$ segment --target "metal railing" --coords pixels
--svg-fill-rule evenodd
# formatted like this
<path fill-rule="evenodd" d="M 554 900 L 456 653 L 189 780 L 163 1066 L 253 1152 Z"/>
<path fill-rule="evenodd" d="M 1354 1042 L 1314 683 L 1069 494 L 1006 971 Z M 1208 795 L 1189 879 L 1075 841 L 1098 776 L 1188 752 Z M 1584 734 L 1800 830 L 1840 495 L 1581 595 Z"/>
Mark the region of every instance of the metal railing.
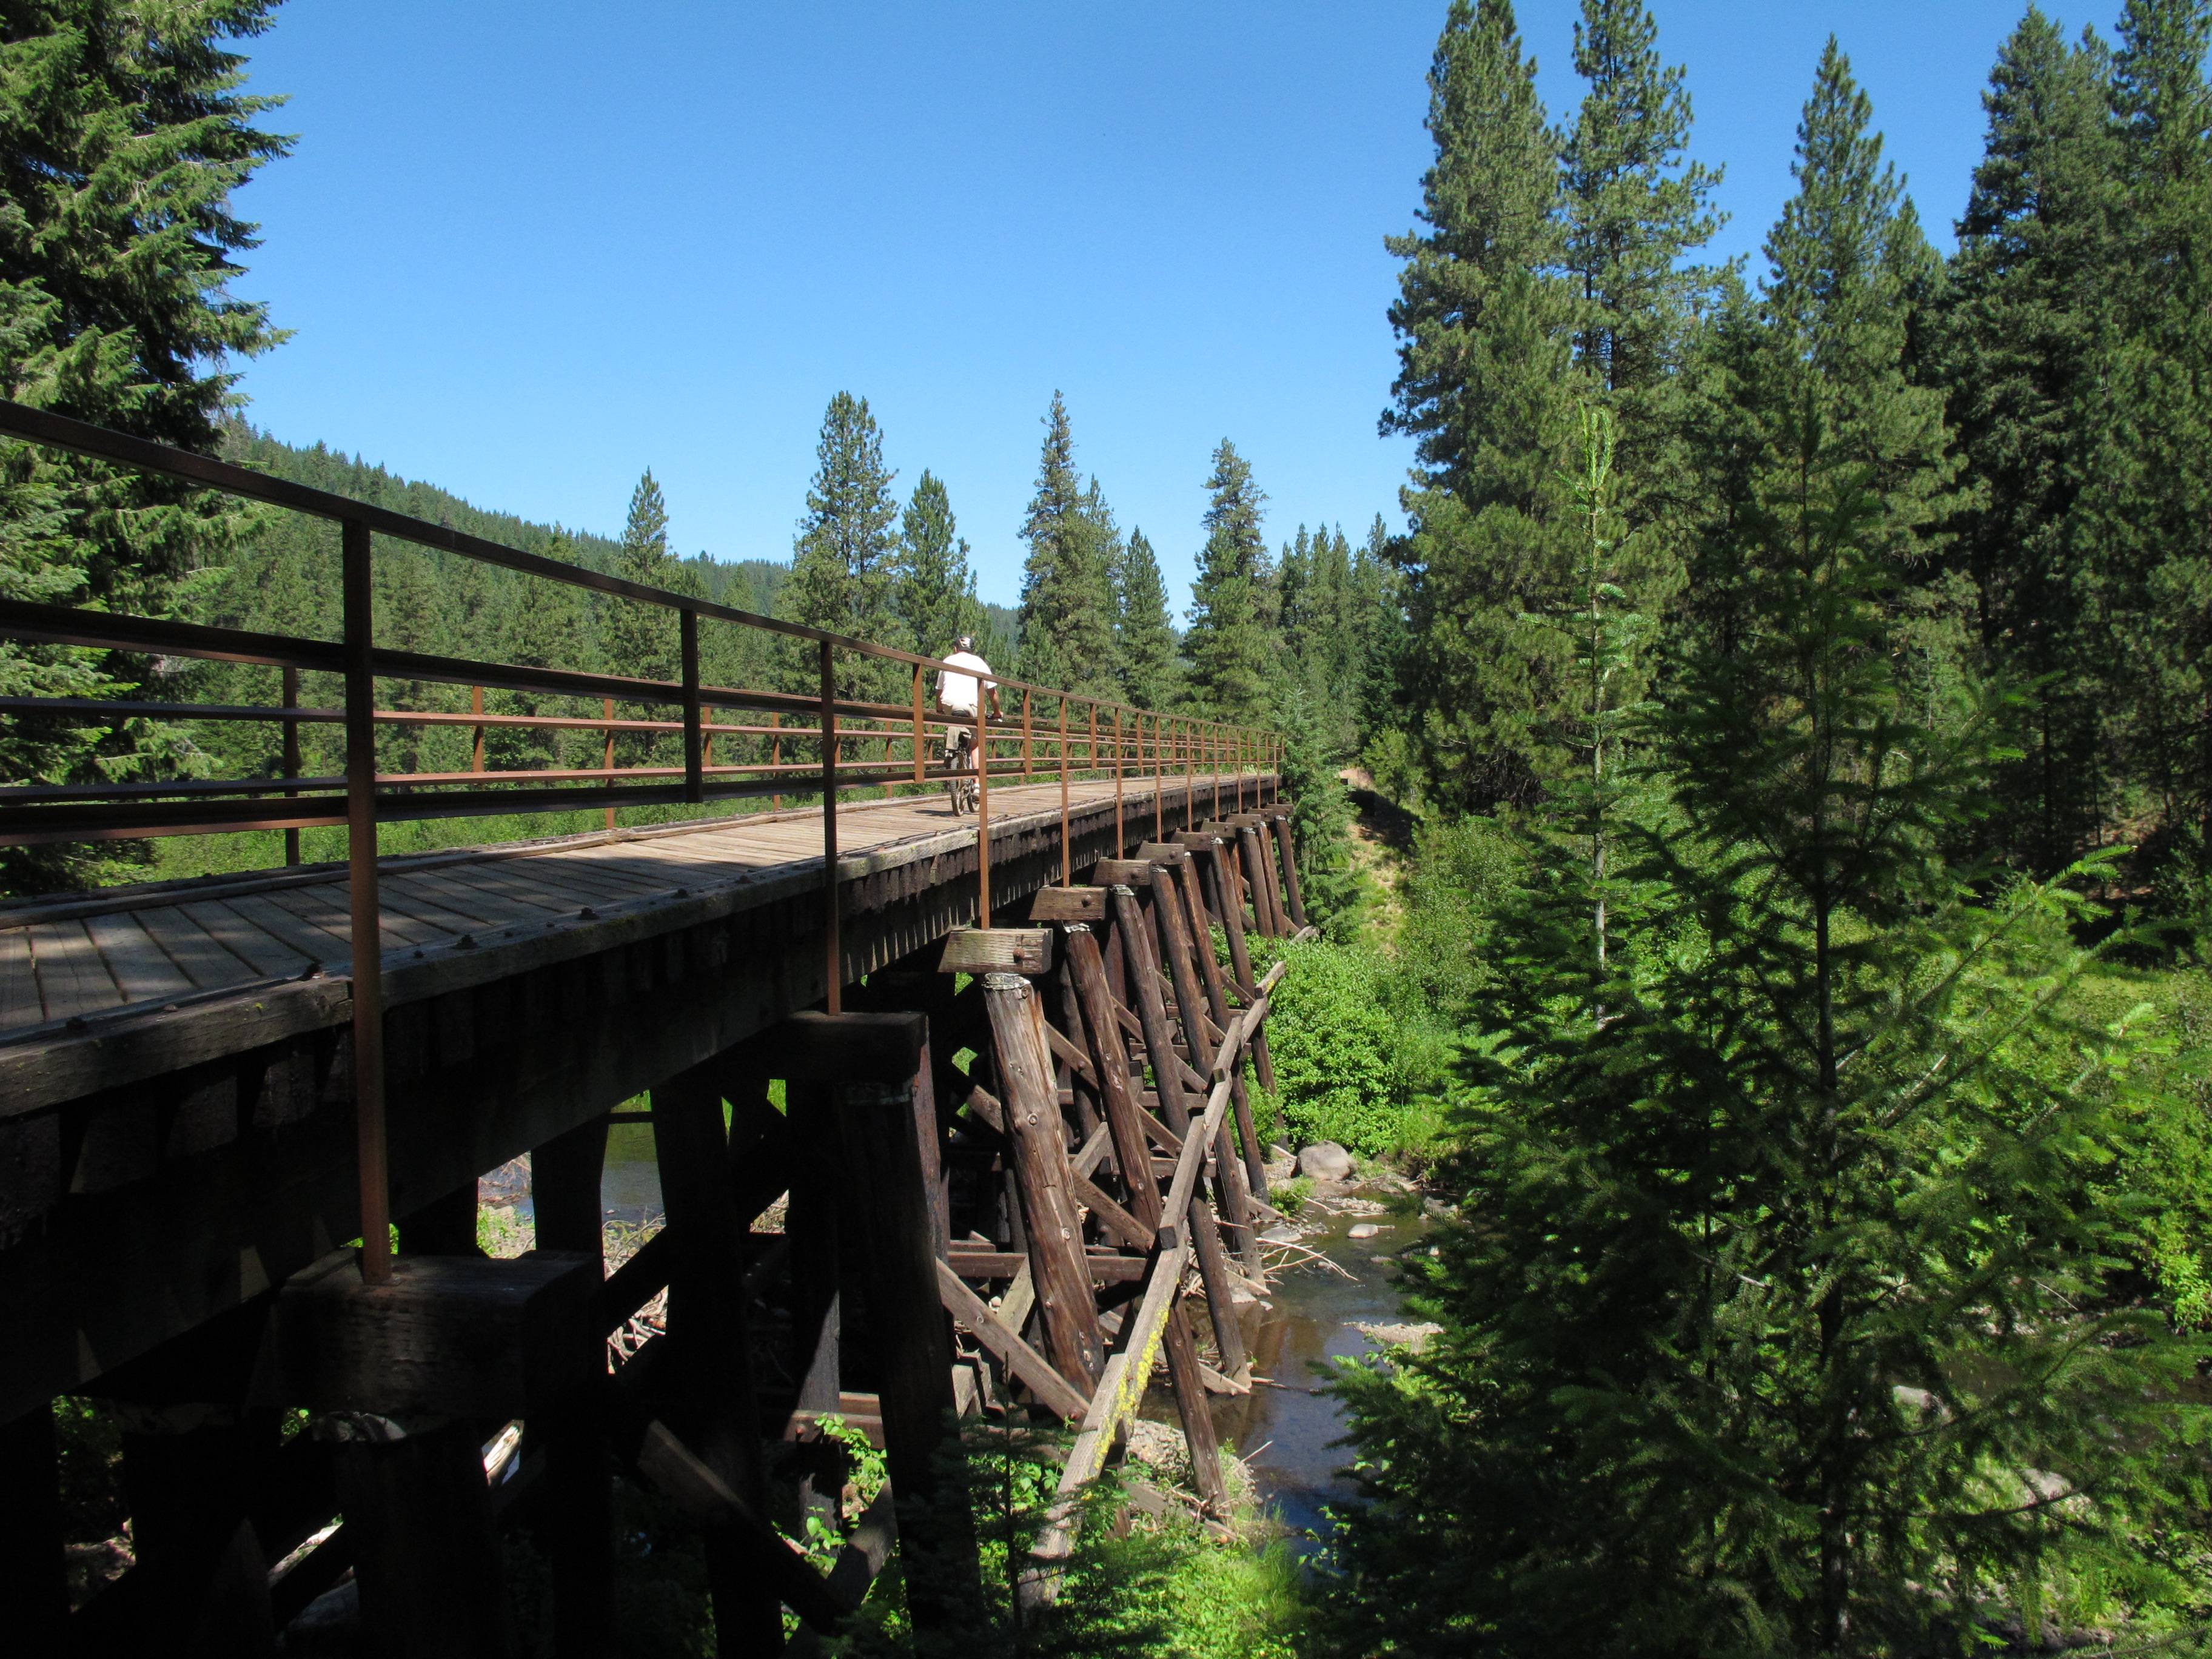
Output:
<path fill-rule="evenodd" d="M 1129 782 L 1149 781 L 1157 834 L 1164 828 L 1163 797 L 1182 779 L 1188 818 L 1206 788 L 1216 812 L 1238 810 L 1281 765 L 1281 738 L 1272 732 L 1134 706 L 997 675 L 981 676 L 982 717 L 932 708 L 925 676 L 966 671 L 933 659 L 611 576 L 234 465 L 0 399 L 0 435 L 337 523 L 340 531 L 341 638 L 331 641 L 0 598 L 0 639 L 269 667 L 280 674 L 274 705 L 34 696 L 0 696 L 0 716 L 179 721 L 271 721 L 282 728 L 281 775 L 91 784 L 0 784 L 0 846 L 261 830 L 284 831 L 288 862 L 298 862 L 301 829 L 343 824 L 348 830 L 354 1038 L 365 1276 L 390 1277 L 376 829 L 380 822 L 605 809 L 611 830 L 616 808 L 817 793 L 822 804 L 827 1006 L 838 1011 L 842 988 L 837 804 L 842 793 L 931 788 L 972 771 L 976 783 L 979 926 L 991 925 L 990 793 L 994 783 L 1060 781 L 1063 883 L 1071 879 L 1070 783 L 1078 777 L 1114 781 L 1117 836 L 1126 840 L 1124 793 Z M 374 640 L 373 538 L 379 536 L 678 614 L 680 678 L 667 680 L 475 660 L 380 647 Z M 811 690 L 801 692 L 710 685 L 701 678 L 701 629 L 727 624 L 813 645 Z M 487 769 L 484 733 L 506 728 L 598 732 L 604 738 L 599 766 Z M 380 772 L 375 758 L 379 727 L 469 727 L 472 763 L 466 771 Z M 897 703 L 841 693 L 836 670 L 852 658 L 904 665 L 911 696 Z M 469 710 L 413 710 L 378 706 L 379 680 L 469 686 Z M 599 716 L 486 713 L 485 689 L 600 701 Z M 343 774 L 300 776 L 302 725 L 343 726 Z M 681 739 L 681 763 L 617 760 L 619 737 Z M 341 707 L 301 707 L 301 674 L 338 676 Z M 974 731 L 975 764 L 957 769 L 942 757 L 947 732 L 960 726 Z M 765 744 L 765 760 L 714 760 L 717 738 Z M 617 704 L 675 709 L 675 718 L 617 716 Z M 709 710 L 767 714 L 767 723 L 709 717 Z"/>

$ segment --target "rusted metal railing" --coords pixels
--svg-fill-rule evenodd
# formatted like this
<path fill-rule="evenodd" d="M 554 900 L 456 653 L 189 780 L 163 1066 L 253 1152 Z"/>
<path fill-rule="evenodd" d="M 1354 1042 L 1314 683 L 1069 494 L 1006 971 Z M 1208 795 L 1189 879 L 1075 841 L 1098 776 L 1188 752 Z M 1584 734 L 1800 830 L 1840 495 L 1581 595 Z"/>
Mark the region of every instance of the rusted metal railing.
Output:
<path fill-rule="evenodd" d="M 1237 801 L 1280 763 L 1281 740 L 1273 733 L 1147 709 L 995 675 L 982 677 L 977 714 L 925 708 L 924 675 L 964 672 L 939 659 L 650 587 L 230 464 L 0 400 L 0 440 L 18 440 L 336 523 L 340 527 L 342 618 L 337 641 L 0 599 L 0 640 L 272 667 L 282 675 L 278 704 L 228 706 L 97 698 L 0 697 L 0 714 L 112 720 L 274 721 L 282 729 L 281 776 L 65 784 L 0 783 L 0 846 L 244 830 L 283 830 L 287 863 L 297 863 L 301 829 L 345 825 L 350 888 L 354 1056 L 365 1277 L 390 1277 L 376 830 L 380 822 L 603 809 L 611 832 L 617 808 L 821 793 L 827 1006 L 838 1009 L 842 984 L 837 870 L 837 806 L 841 792 L 935 787 L 957 775 L 951 761 L 930 762 L 933 741 L 963 726 L 974 731 L 980 925 L 991 922 L 990 792 L 994 778 L 1036 779 L 1039 723 L 1060 791 L 1062 848 L 1066 848 L 1072 772 L 1113 780 L 1117 837 L 1121 835 L 1125 777 L 1152 775 L 1157 835 L 1171 764 L 1184 774 L 1187 811 L 1194 809 L 1198 757 L 1216 771 L 1234 763 Z M 678 615 L 681 678 L 672 680 L 471 660 L 377 646 L 372 556 L 378 535 Z M 711 686 L 701 678 L 701 631 L 709 623 L 763 632 L 814 646 L 808 690 Z M 515 728 L 599 732 L 599 765 L 504 769 L 487 766 L 486 732 Z M 375 763 L 378 727 L 469 727 L 470 768 L 458 772 L 380 772 Z M 854 659 L 902 664 L 911 670 L 910 698 L 883 702 L 840 690 L 837 671 Z M 380 679 L 470 687 L 466 710 L 404 710 L 377 706 Z M 599 717 L 486 712 L 486 689 L 600 701 Z M 343 726 L 343 775 L 301 776 L 301 726 Z M 617 763 L 617 738 L 681 736 L 680 764 Z M 338 708 L 301 706 L 301 675 L 334 676 L 343 687 Z M 715 738 L 758 739 L 765 760 L 716 759 Z M 1068 736 L 1078 722 L 1091 734 L 1084 766 L 1076 766 Z M 618 705 L 674 709 L 673 719 L 617 715 Z M 992 710 L 1011 693 L 1021 697 L 1018 720 Z M 859 761 L 860 744 L 882 744 L 881 762 Z M 766 715 L 766 723 L 731 721 L 730 710 Z"/>

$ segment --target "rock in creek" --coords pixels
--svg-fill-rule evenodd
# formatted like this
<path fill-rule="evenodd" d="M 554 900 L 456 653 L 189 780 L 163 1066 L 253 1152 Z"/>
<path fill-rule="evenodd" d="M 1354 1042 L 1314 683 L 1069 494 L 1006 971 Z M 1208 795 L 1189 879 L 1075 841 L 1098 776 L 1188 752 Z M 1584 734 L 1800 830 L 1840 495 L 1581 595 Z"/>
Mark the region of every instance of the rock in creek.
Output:
<path fill-rule="evenodd" d="M 1364 1240 L 1374 1237 L 1383 1229 L 1376 1224 L 1363 1222 L 1354 1225 L 1348 1230 L 1347 1237 L 1353 1241 Z"/>
<path fill-rule="evenodd" d="M 1324 1141 L 1304 1147 L 1298 1154 L 1298 1170 L 1300 1174 L 1318 1181 L 1342 1181 L 1350 1179 L 1353 1173 L 1353 1161 L 1348 1152 L 1338 1143 Z"/>

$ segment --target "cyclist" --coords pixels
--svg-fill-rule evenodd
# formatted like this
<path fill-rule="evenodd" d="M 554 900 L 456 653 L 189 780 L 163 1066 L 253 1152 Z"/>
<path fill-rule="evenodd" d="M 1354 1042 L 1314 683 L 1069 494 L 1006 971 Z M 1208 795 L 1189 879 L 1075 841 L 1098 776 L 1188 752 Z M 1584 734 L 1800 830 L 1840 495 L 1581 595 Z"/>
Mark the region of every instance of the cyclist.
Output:
<path fill-rule="evenodd" d="M 936 702 L 939 714 L 975 718 L 985 689 L 981 677 L 991 674 L 990 664 L 975 652 L 973 637 L 963 634 L 957 640 L 955 649 L 945 660 L 947 666 L 939 672 Z M 975 729 L 961 724 L 947 726 L 945 753 L 948 765 L 959 763 L 962 737 Z M 1000 711 L 999 692 L 994 684 L 988 687 L 988 711 L 994 717 Z M 953 672 L 963 668 L 970 672 Z"/>

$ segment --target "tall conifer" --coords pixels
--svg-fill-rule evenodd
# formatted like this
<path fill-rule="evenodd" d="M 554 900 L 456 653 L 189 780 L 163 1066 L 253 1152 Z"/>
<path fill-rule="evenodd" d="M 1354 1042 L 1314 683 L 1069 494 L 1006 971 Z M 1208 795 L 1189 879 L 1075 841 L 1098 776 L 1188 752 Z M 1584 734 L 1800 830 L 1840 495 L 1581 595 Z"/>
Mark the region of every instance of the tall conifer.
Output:
<path fill-rule="evenodd" d="M 212 0 L 182 7 L 154 0 L 46 0 L 9 9 L 0 64 L 0 375 L 10 398 L 205 454 L 217 453 L 220 421 L 234 404 L 238 362 L 280 342 L 264 306 L 231 292 L 240 255 L 257 246 L 256 226 L 239 217 L 231 195 L 292 142 L 256 125 L 281 100 L 244 93 L 246 58 L 232 47 L 269 27 L 270 0 Z M 0 597 L 171 616 L 186 573 L 221 557 L 250 520 L 234 497 L 125 473 L 47 449 L 0 445 Z M 185 761 L 167 724 L 14 716 L 0 725 L 0 774 L 13 782 L 110 782 L 136 775 L 174 775 Z M 0 686 L 13 694 L 129 696 L 173 667 L 125 653 L 0 644 Z M 0 885 L 20 893 L 77 883 L 122 844 L 101 848 L 0 848 Z"/>
<path fill-rule="evenodd" d="M 1249 721 L 1262 718 L 1275 676 L 1279 641 L 1273 621 L 1278 611 L 1273 571 L 1261 530 L 1265 495 L 1252 481 L 1250 467 L 1225 438 L 1216 449 L 1207 486 L 1212 496 L 1204 520 L 1208 537 L 1200 556 L 1186 645 L 1194 691 L 1206 711 L 1225 720 Z"/>
<path fill-rule="evenodd" d="M 2098 648 L 2101 557 L 2080 507 L 2099 448 L 2117 327 L 2115 283 L 2120 279 L 2118 155 L 2107 119 L 2103 52 L 2087 43 L 2070 48 L 2050 18 L 2033 6 L 2002 48 L 1983 100 L 1988 125 L 1946 292 L 1943 348 L 1951 418 L 1977 490 L 1960 523 L 1961 554 L 1978 593 L 1979 641 L 1984 657 L 2037 684 L 2027 756 L 2000 781 L 2007 797 L 2027 809 L 2008 820 L 2004 838 L 2047 871 L 2063 867 L 2094 835 L 2097 801 L 2109 788 L 2110 746 L 2100 740 L 2104 653 Z"/>
<path fill-rule="evenodd" d="M 1140 529 L 1133 528 L 1127 541 L 1118 590 L 1119 608 L 1115 639 L 1116 672 L 1121 699 L 1139 708 L 1165 709 L 1178 700 L 1181 672 L 1166 588 L 1153 548 Z"/>
<path fill-rule="evenodd" d="M 957 524 L 944 483 L 927 470 L 923 471 L 902 518 L 897 606 L 913 649 L 939 658 L 949 654 L 959 636 L 975 633 L 979 614 L 967 540 L 957 534 Z"/>
<path fill-rule="evenodd" d="M 1071 427 L 1063 397 L 1056 390 L 1046 416 L 1036 486 L 1020 532 L 1029 547 L 1020 599 L 1020 677 L 1039 684 L 1089 692 L 1103 691 L 1111 685 L 1115 609 L 1112 591 L 1110 520 L 1102 527 L 1095 483 L 1088 491 L 1074 464 Z"/>
<path fill-rule="evenodd" d="M 1692 116 L 1681 69 L 1660 58 L 1656 24 L 1644 0 L 1583 0 L 1575 33 L 1574 66 L 1589 86 L 1564 147 L 1567 258 L 1583 308 L 1577 336 L 1577 358 L 1613 409 L 1626 475 L 1660 497 L 1679 489 L 1680 371 L 1708 274 L 1688 261 L 1721 222 L 1710 204 L 1721 173 L 1686 157 Z M 1643 501 L 1623 503 L 1632 518 L 1645 515 Z"/>
<path fill-rule="evenodd" d="M 1383 428 L 1414 436 L 1419 465 L 1403 498 L 1413 533 L 1392 546 L 1405 571 L 1413 629 L 1406 688 L 1437 793 L 1455 805 L 1534 797 L 1544 767 L 1528 735 L 1531 719 L 1558 696 L 1564 663 L 1528 618 L 1552 605 L 1571 566 L 1559 469 L 1572 428 L 1577 298 L 1565 270 L 1558 151 L 1507 0 L 1454 0 L 1431 64 L 1428 124 L 1437 157 L 1423 179 L 1422 233 L 1389 239 L 1389 249 L 1406 262 L 1389 319 L 1401 337 L 1399 372 Z"/>
<path fill-rule="evenodd" d="M 899 510 L 891 489 L 893 475 L 883 461 L 881 434 L 866 401 L 842 390 L 829 402 L 817 443 L 817 466 L 809 488 L 790 574 L 777 599 L 783 618 L 892 647 L 904 647 L 910 639 L 896 608 Z M 841 694 L 880 701 L 903 701 L 908 672 L 895 663 L 839 653 L 835 671 Z M 818 665 L 813 647 L 787 653 L 786 679 L 794 689 L 813 690 L 818 682 Z"/>
<path fill-rule="evenodd" d="M 2212 561 L 2203 527 L 2212 521 L 2212 92 L 2206 77 L 2212 6 L 2204 0 L 2129 0 L 2120 20 L 2112 82 L 2129 227 L 2122 294 L 2124 337 L 2104 420 L 2105 441 L 2092 509 L 2097 541 L 2106 551 L 2107 659 L 2119 666 L 2114 735 L 2126 746 L 2134 789 L 2107 809 L 2113 818 L 2158 816 L 2185 844 L 2197 874 L 2212 872 Z"/>

